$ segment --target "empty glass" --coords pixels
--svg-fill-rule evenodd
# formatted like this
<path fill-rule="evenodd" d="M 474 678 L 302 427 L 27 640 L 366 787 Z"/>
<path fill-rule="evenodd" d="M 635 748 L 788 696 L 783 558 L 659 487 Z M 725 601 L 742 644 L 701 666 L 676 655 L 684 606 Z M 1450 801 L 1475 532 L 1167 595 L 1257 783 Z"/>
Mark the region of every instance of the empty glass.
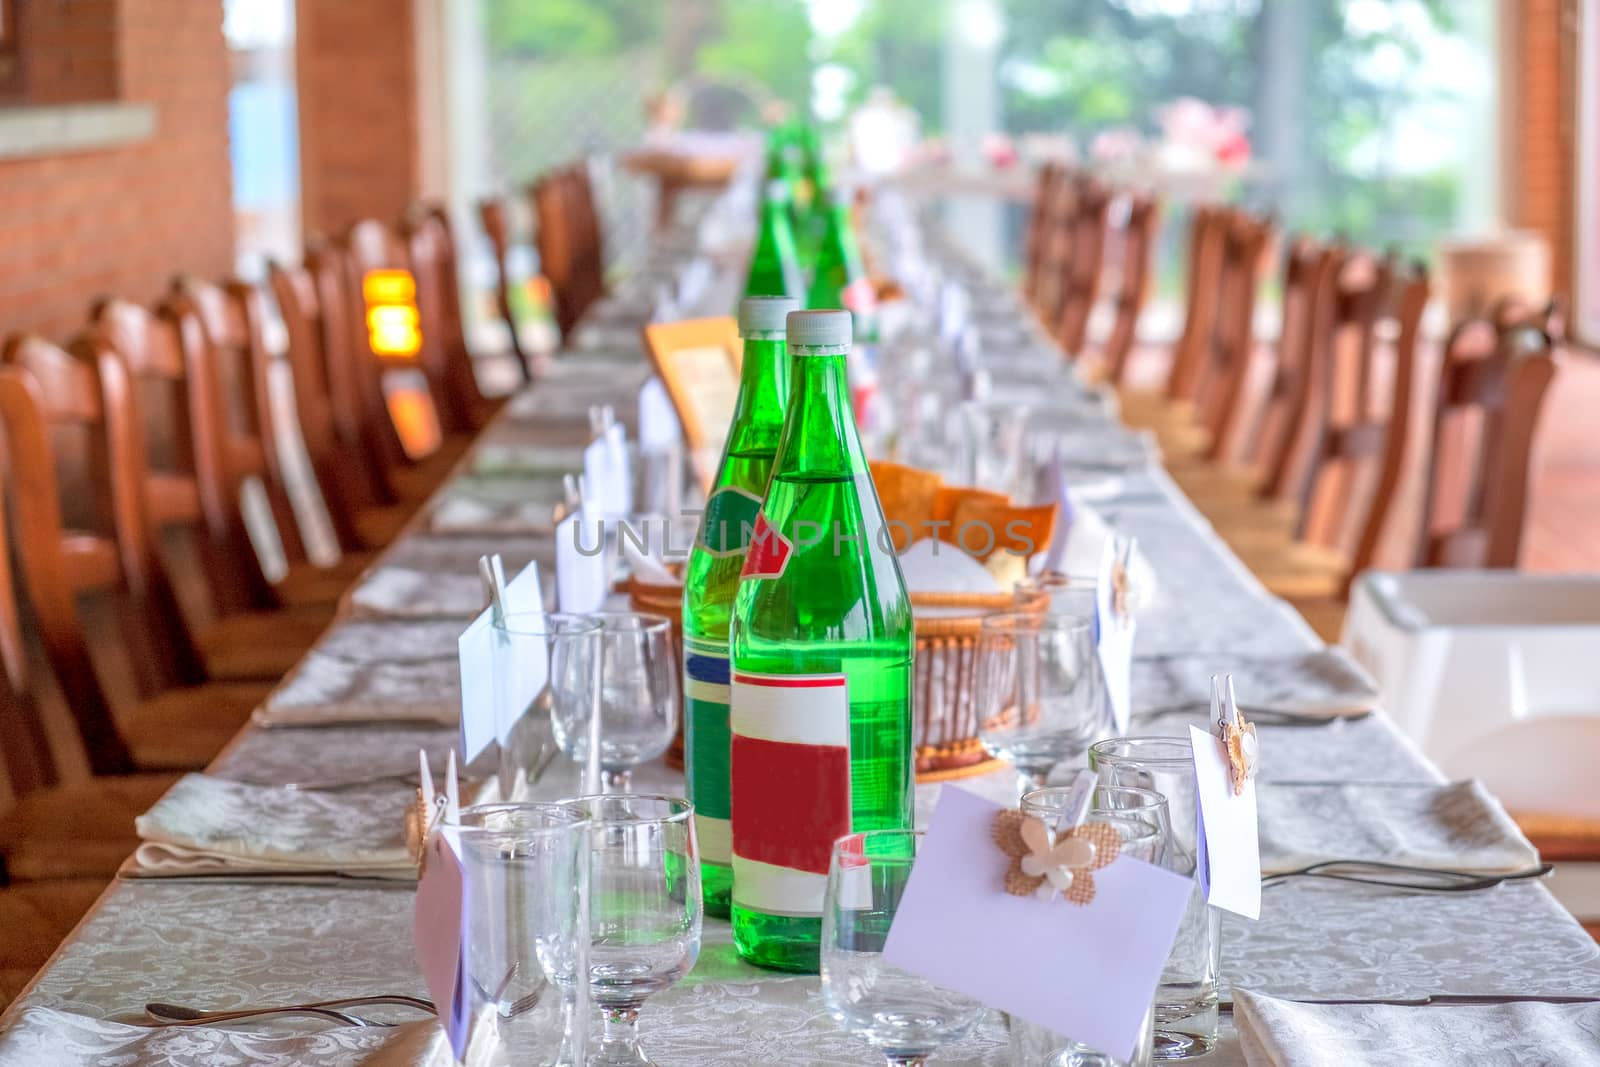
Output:
<path fill-rule="evenodd" d="M 503 800 L 522 799 L 548 766 L 558 750 L 552 723 L 587 719 L 599 695 L 602 650 L 600 621 L 584 615 L 512 611 L 493 623 L 493 683 L 497 722 L 511 724 L 500 730 L 499 797 Z"/>
<path fill-rule="evenodd" d="M 1220 912 L 1205 903 L 1197 883 L 1172 950 L 1157 997 L 1154 1057 L 1159 1060 L 1188 1059 L 1206 1054 L 1215 1045 L 1217 1030 L 1217 978 L 1220 960 Z M 1191 747 L 1187 737 L 1128 737 L 1101 741 L 1090 749 L 1090 763 L 1102 785 L 1135 787 L 1155 791 L 1166 797 L 1172 845 L 1162 865 L 1178 874 L 1193 875 L 1196 862 L 1196 788 Z"/>
<path fill-rule="evenodd" d="M 1039 595 L 1048 597 L 1047 613 L 1051 615 L 1094 619 L 1097 613 L 1096 590 L 1096 577 L 1092 575 L 1070 576 L 1057 573 L 1045 573 L 1018 581 L 1015 588 L 1019 597 L 1024 599 Z"/>
<path fill-rule="evenodd" d="M 680 714 L 680 668 L 671 621 L 663 616 L 615 611 L 589 615 L 600 627 L 601 664 L 598 700 L 585 704 L 578 702 L 551 706 L 554 737 L 561 750 L 585 769 L 586 791 L 626 791 L 633 767 L 664 754 L 676 733 Z M 589 744 L 597 736 L 598 746 Z"/>
<path fill-rule="evenodd" d="M 976 668 L 980 740 L 990 754 L 1013 763 L 1025 778 L 1024 789 L 1042 787 L 1052 769 L 1067 761 L 1078 762 L 1094 741 L 1112 735 L 1113 724 L 1103 685 L 1092 619 L 1036 613 L 1012 613 L 989 616 L 982 621 Z"/>
<path fill-rule="evenodd" d="M 824 1001 L 837 1024 L 879 1049 L 890 1065 L 921 1065 L 935 1050 L 964 1038 L 986 1010 L 979 1002 L 883 963 L 881 954 L 923 836 L 920 831 L 877 830 L 840 837 L 833 849 L 822 917 L 821 975 Z"/>
<path fill-rule="evenodd" d="M 700 869 L 691 802 L 680 798 L 638 794 L 607 794 L 568 801 L 590 816 L 589 993 L 603 1015 L 603 1034 L 588 1063 L 597 1067 L 649 1067 L 651 1062 L 639 1047 L 637 1022 L 641 1005 L 651 995 L 671 987 L 691 970 L 700 952 L 702 921 Z"/>
<path fill-rule="evenodd" d="M 468 926 L 465 938 L 466 1004 L 470 1021 L 467 1049 L 462 1062 L 509 1067 L 584 1064 L 586 1052 L 586 1026 L 588 1007 L 587 991 L 575 979 L 587 967 L 588 818 L 582 810 L 571 805 L 541 803 L 473 806 L 461 811 L 459 829 L 465 877 L 464 894 Z"/>

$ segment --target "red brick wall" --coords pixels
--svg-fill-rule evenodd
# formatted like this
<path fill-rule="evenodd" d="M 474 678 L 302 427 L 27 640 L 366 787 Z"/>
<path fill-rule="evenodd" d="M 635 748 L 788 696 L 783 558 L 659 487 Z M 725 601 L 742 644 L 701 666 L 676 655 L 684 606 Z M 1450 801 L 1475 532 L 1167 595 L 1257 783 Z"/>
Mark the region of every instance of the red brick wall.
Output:
<path fill-rule="evenodd" d="M 222 32 L 222 5 L 204 0 L 80 0 L 70 6 L 23 1 L 27 7 L 69 13 L 72 25 L 55 25 L 40 47 L 71 47 L 70 61 L 56 64 L 43 103 L 94 96 L 155 105 L 156 133 L 146 141 L 114 149 L 0 161 L 0 335 L 26 329 L 59 338 L 82 325 L 89 302 L 97 295 L 112 293 L 143 301 L 156 297 L 176 270 L 220 277 L 232 269 L 234 249 L 227 125 L 228 55 Z M 41 66 L 62 57 L 45 54 Z M 32 38 L 23 42 L 31 60 Z"/>
<path fill-rule="evenodd" d="M 356 219 L 371 216 L 393 221 L 417 195 L 419 187 L 414 21 L 411 0 L 297 0 L 296 55 L 299 93 L 303 224 L 307 233 L 337 233 Z"/>
<path fill-rule="evenodd" d="M 1508 220 L 1515 226 L 1537 231 L 1548 239 L 1552 255 L 1552 279 L 1555 292 L 1570 293 L 1572 284 L 1574 215 L 1573 200 L 1573 144 L 1571 136 L 1571 111 L 1575 79 L 1569 27 L 1563 23 L 1567 0 L 1521 0 L 1505 45 L 1512 50 L 1510 98 L 1512 102 L 1506 151 L 1512 153 L 1507 194 Z"/>

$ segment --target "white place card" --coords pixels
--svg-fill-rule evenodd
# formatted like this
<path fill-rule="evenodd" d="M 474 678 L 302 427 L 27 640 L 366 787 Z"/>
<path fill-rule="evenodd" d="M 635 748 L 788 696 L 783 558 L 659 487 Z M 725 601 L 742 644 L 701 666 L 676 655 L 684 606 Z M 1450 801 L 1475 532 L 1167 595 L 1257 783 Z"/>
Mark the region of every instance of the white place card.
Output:
<path fill-rule="evenodd" d="M 1259 919 L 1261 894 L 1261 865 L 1258 835 L 1256 782 L 1247 778 L 1242 791 L 1235 795 L 1230 764 L 1221 738 L 1191 725 L 1190 736 L 1197 782 L 1197 859 L 1196 876 L 1207 902 L 1250 919 Z"/>
<path fill-rule="evenodd" d="M 603 542 L 604 533 L 599 516 L 584 506 L 561 521 L 556 530 L 557 600 L 559 609 L 563 612 L 582 614 L 601 610 L 606 598 L 606 555 Z"/>
<path fill-rule="evenodd" d="M 1131 713 L 1131 675 L 1135 629 L 1135 621 L 1126 596 L 1118 597 L 1116 593 L 1119 539 L 1111 536 L 1104 544 L 1096 584 L 1097 645 L 1117 735 L 1127 735 Z"/>
<path fill-rule="evenodd" d="M 670 452 L 680 446 L 682 441 L 682 428 L 665 386 L 658 376 L 652 376 L 641 388 L 638 399 L 638 415 L 639 437 L 641 450 L 648 453 Z"/>
<path fill-rule="evenodd" d="M 458 658 L 460 679 L 461 707 L 459 730 L 459 749 L 464 763 L 470 763 L 496 739 L 498 733 L 494 681 L 495 639 L 492 624 L 493 607 L 486 607 L 472 621 L 458 639 Z"/>
<path fill-rule="evenodd" d="M 999 804 L 948 785 L 941 792 L 885 944 L 884 962 L 1122 1059 L 1130 1059 L 1193 889 L 1190 879 L 1126 855 L 1093 872 L 1097 892 L 1087 905 L 1009 894 L 1003 886 L 1010 859 L 995 843 L 992 830 Z"/>

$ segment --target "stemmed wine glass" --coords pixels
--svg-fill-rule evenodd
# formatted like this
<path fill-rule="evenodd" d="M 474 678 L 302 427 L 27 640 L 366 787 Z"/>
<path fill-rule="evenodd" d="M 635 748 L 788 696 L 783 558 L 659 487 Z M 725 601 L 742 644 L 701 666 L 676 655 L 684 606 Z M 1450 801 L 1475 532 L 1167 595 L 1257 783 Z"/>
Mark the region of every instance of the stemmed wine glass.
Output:
<path fill-rule="evenodd" d="M 825 1002 L 834 1021 L 880 1050 L 889 1065 L 921 1066 L 939 1048 L 962 1039 L 985 1013 L 981 1003 L 884 963 L 881 954 L 923 836 L 919 830 L 876 830 L 840 837 L 832 852 L 822 918 L 821 977 Z"/>
<path fill-rule="evenodd" d="M 671 620 L 663 616 L 629 612 L 600 612 L 584 616 L 600 625 L 600 685 L 597 699 L 587 704 L 576 702 L 551 706 L 555 740 L 563 752 L 585 769 L 585 790 L 627 791 L 634 767 L 666 752 L 678 728 L 681 701 L 679 671 Z"/>
<path fill-rule="evenodd" d="M 1093 743 L 1115 732 L 1109 706 L 1103 695 L 1103 681 L 1092 618 L 1021 612 L 993 615 L 983 619 L 977 653 L 976 675 L 980 741 L 991 755 L 1010 761 L 1023 776 L 1025 790 L 1043 786 L 1052 768 L 1065 761 L 1081 759 Z"/>
<path fill-rule="evenodd" d="M 603 1036 L 587 1062 L 592 1067 L 653 1067 L 639 1045 L 637 1021 L 644 999 L 675 984 L 692 969 L 700 950 L 703 912 L 698 851 L 691 803 L 681 798 L 641 794 L 607 794 L 579 798 L 566 802 L 590 815 L 591 825 L 588 974 L 590 996 L 603 1013 Z"/>

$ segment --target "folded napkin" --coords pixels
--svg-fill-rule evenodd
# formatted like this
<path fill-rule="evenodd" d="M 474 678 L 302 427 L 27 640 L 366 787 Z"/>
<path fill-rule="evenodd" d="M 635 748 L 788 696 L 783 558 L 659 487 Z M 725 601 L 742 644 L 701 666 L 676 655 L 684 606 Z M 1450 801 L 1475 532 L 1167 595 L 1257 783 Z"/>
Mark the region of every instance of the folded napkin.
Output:
<path fill-rule="evenodd" d="M 1281 1000 L 1234 988 L 1234 1018 L 1247 1067 L 1345 1067 L 1352 1064 L 1444 1064 L 1448 1063 L 1545 1065 L 1565 1067 L 1595 1067 L 1600 1064 L 1600 1003 L 1558 1004 L 1530 1001 L 1490 1004 L 1440 1004 L 1421 1006 L 1355 1003 L 1320 1005 Z"/>
<path fill-rule="evenodd" d="M 353 616 L 359 618 L 470 618 L 484 607 L 484 594 L 481 580 L 475 571 L 441 572 L 386 565 L 370 571 L 350 593 L 350 609 Z"/>
<path fill-rule="evenodd" d="M 1133 661 L 1133 691 L 1140 706 L 1150 709 L 1203 704 L 1209 700 L 1213 674 L 1232 674 L 1238 702 L 1248 717 L 1252 708 L 1319 719 L 1364 714 L 1378 706 L 1379 690 L 1371 676 L 1343 648 L 1329 647 L 1301 655 L 1267 656 L 1216 654 L 1164 656 Z"/>
<path fill-rule="evenodd" d="M 551 535 L 534 535 L 521 537 L 498 535 L 476 537 L 469 535 L 440 535 L 416 533 L 402 538 L 387 550 L 383 558 L 383 565 L 431 573 L 477 574 L 477 561 L 481 556 L 500 553 L 508 576 L 518 572 L 535 558 L 546 564 L 554 561 L 555 549 Z"/>
<path fill-rule="evenodd" d="M 180 779 L 149 811 L 134 820 L 141 843 L 134 854 L 130 873 L 150 877 L 220 874 L 336 874 L 404 880 L 415 878 L 415 865 L 405 842 L 403 806 L 373 804 L 372 798 L 251 784 L 202 774 L 189 774 Z"/>
<path fill-rule="evenodd" d="M 435 505 L 429 517 L 429 529 L 440 533 L 497 534 L 548 534 L 554 532 L 558 507 L 565 503 L 558 487 L 556 492 L 543 492 L 525 499 L 503 498 L 453 491 L 447 492 Z"/>
<path fill-rule="evenodd" d="M 1501 806 L 1476 779 L 1444 785 L 1375 784 L 1258 783 L 1259 836 L 1263 873 L 1269 875 L 1329 860 L 1371 860 L 1419 867 L 1502 873 L 1526 869 L 1539 863 L 1538 854 Z"/>
<path fill-rule="evenodd" d="M 308 726 L 368 722 L 422 722 L 452 725 L 458 721 L 460 695 L 457 643 L 462 627 L 460 621 L 384 621 L 356 619 L 334 626 L 253 715 L 256 722 L 265 726 Z"/>
<path fill-rule="evenodd" d="M 583 449 L 579 447 L 523 444 L 502 444 L 489 442 L 482 445 L 474 453 L 470 466 L 471 472 L 477 477 L 550 478 L 559 479 L 563 474 L 581 471 L 583 467 Z"/>

